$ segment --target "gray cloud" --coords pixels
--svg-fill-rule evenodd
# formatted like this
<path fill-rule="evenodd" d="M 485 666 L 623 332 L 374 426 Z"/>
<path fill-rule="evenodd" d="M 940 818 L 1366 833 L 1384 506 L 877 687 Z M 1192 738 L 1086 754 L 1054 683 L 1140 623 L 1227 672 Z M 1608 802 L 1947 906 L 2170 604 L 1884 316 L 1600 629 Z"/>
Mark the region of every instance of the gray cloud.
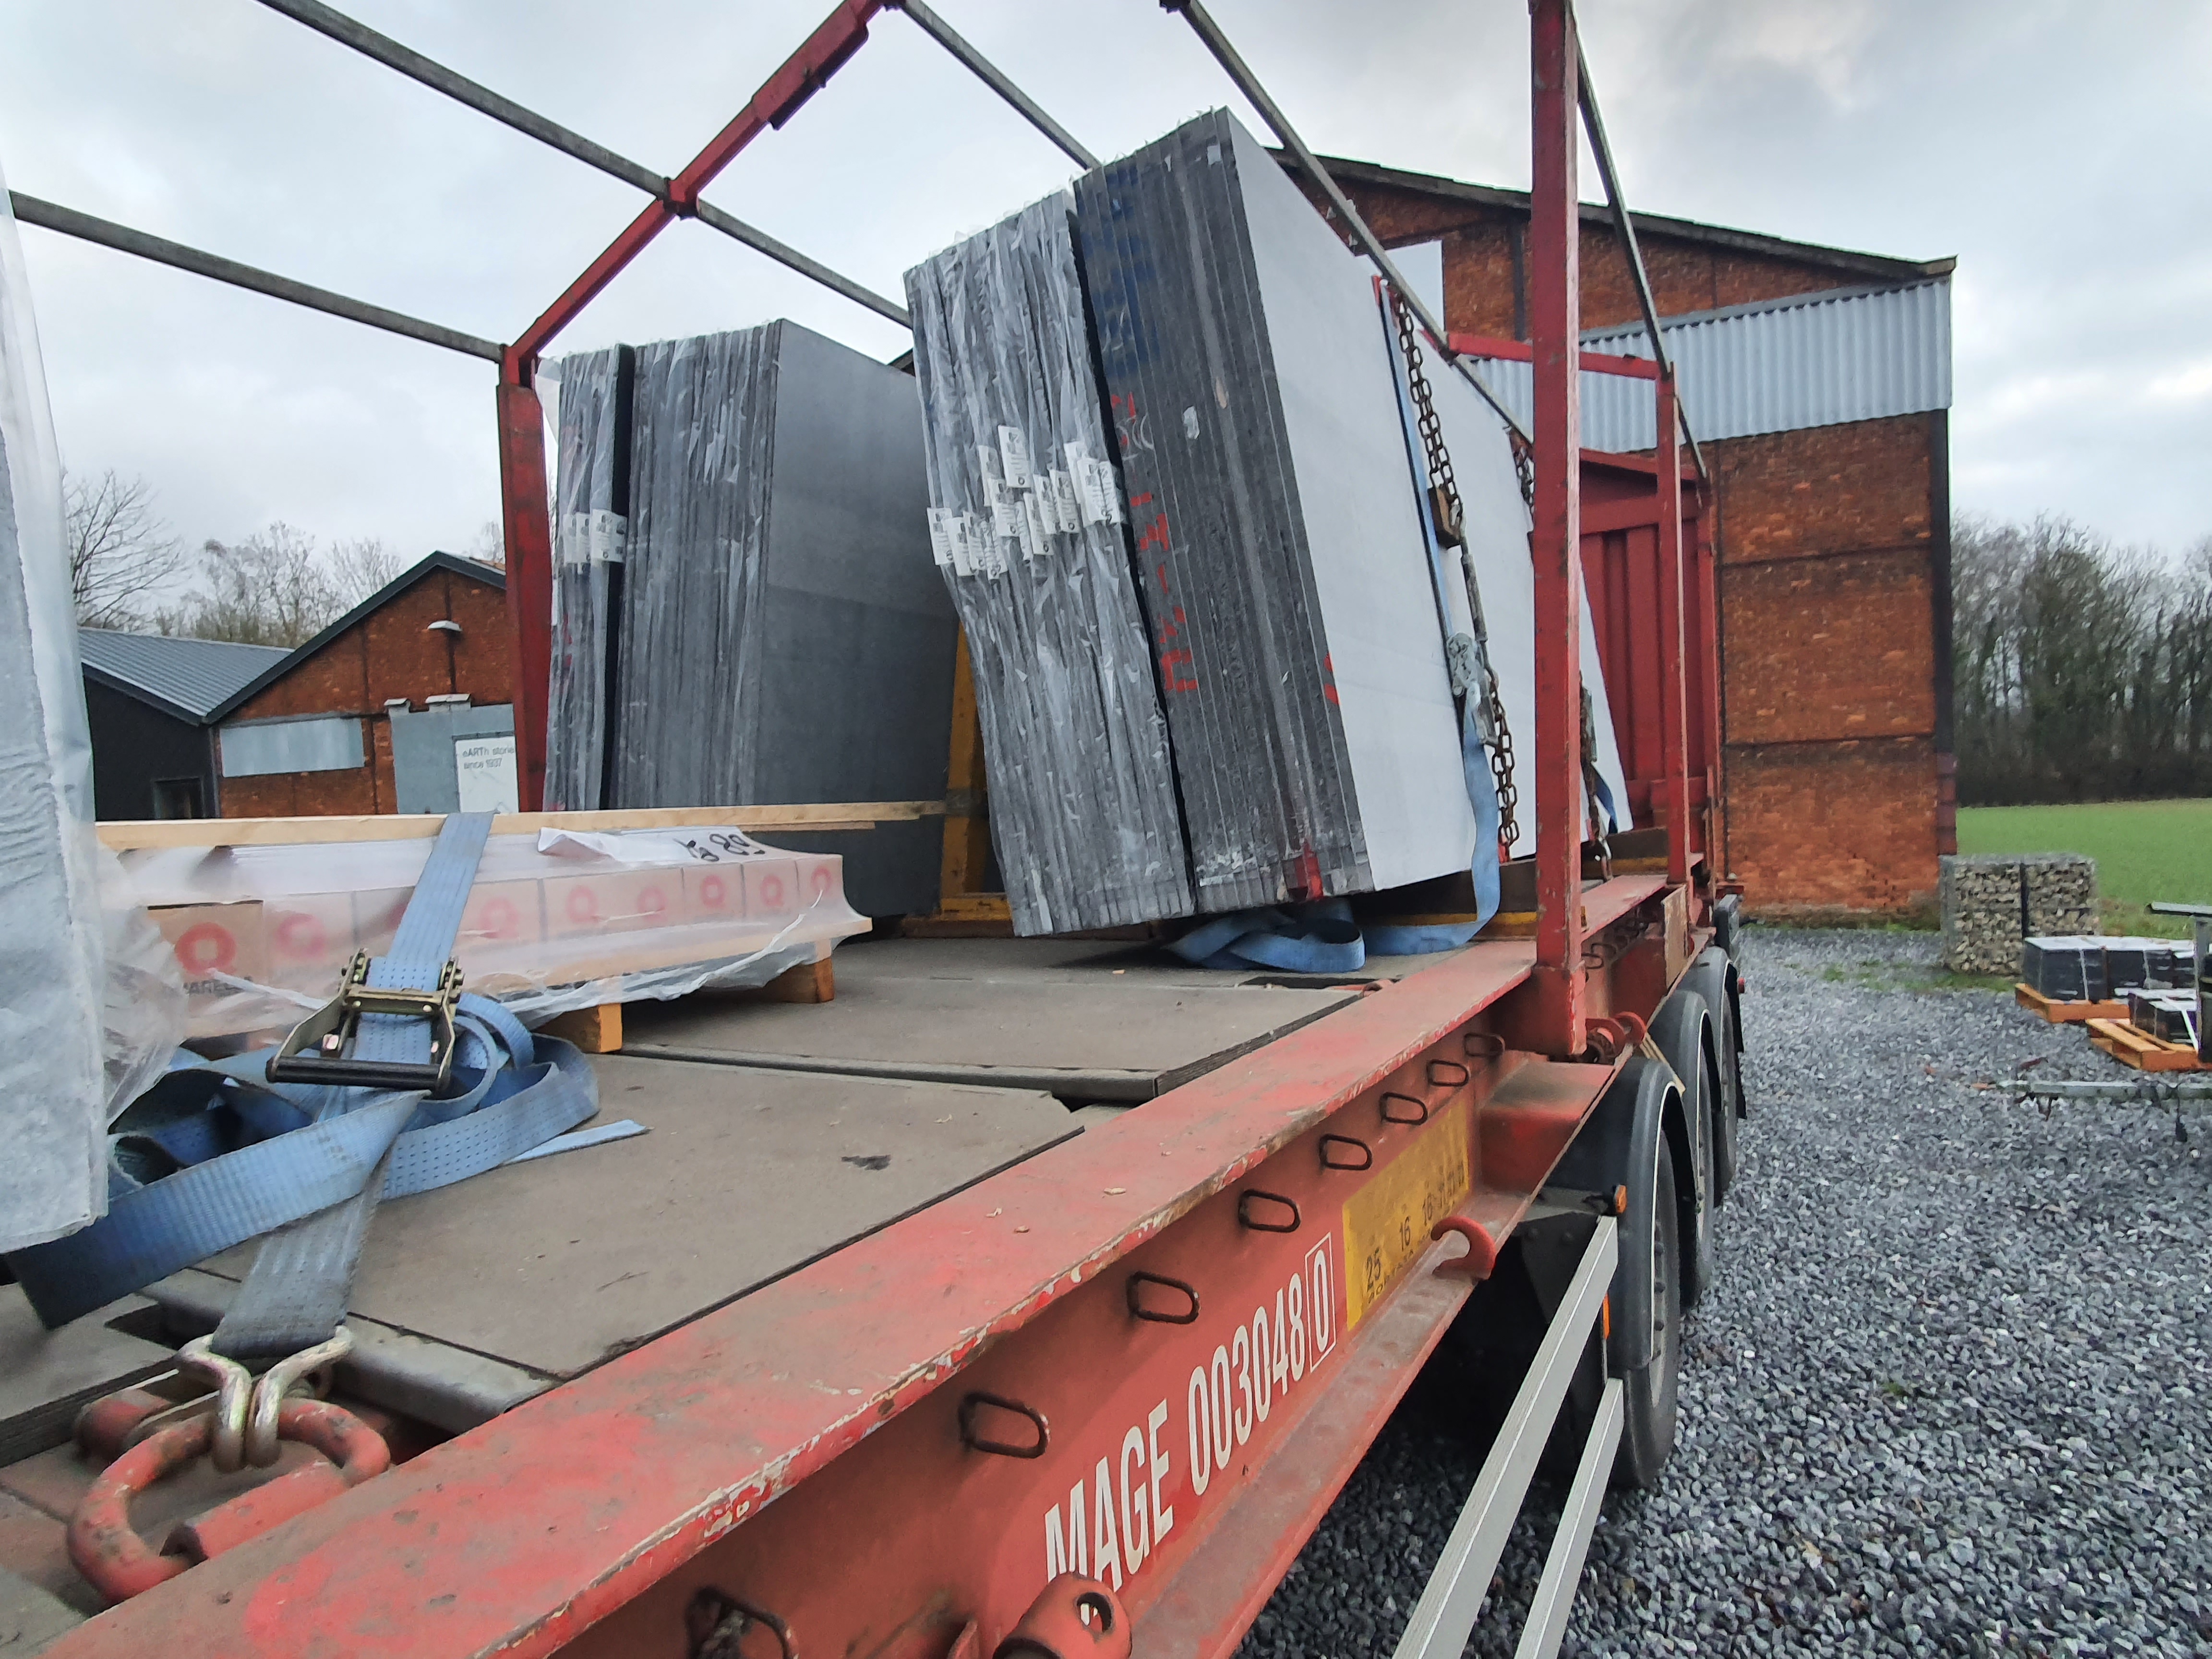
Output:
<path fill-rule="evenodd" d="M 2200 105 L 2212 62 L 2212 13 L 2197 4 L 1590 0 L 1583 27 L 1632 200 L 1649 210 L 1912 258 L 1957 253 L 1955 495 L 1962 508 L 2067 511 L 2123 538 L 2175 546 L 2212 530 L 2211 188 Z M 0 66 L 0 161 L 15 188 L 497 339 L 513 338 L 639 209 L 638 195 L 397 77 L 246 0 L 53 0 L 15 9 Z M 464 546 L 497 509 L 490 367 L 24 228 L 58 427 L 71 466 L 146 473 L 180 532 L 234 538 L 280 516 L 324 537 L 378 535 L 402 550 Z M 787 129 L 762 138 L 708 197 L 886 294 L 912 261 L 1063 182 L 1068 165 L 897 15 L 883 17 L 868 47 Z M 426 0 L 356 0 L 363 21 L 660 171 L 678 167 L 813 25 L 827 0 L 463 5 Z M 1526 183 L 1526 12 L 1515 0 L 1214 0 L 1216 14 L 1317 149 L 1488 183 Z M 1182 25 L 1142 0 L 940 0 L 939 9 L 1098 153 L 1125 152 L 1203 106 L 1237 100 Z M 732 327 L 787 314 L 884 357 L 903 348 L 901 331 L 696 225 L 673 226 L 562 340 L 561 349 Z"/>

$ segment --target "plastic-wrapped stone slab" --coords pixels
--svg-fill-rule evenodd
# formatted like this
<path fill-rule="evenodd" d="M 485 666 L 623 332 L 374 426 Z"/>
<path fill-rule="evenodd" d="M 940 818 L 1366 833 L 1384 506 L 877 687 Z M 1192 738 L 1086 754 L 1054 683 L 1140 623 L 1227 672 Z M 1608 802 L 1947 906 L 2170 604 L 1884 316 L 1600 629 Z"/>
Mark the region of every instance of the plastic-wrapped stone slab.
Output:
<path fill-rule="evenodd" d="M 1139 588 L 1158 650 L 1200 908 L 1211 911 L 1397 885 L 1468 867 L 1474 838 L 1436 607 L 1381 319 L 1370 280 L 1260 145 L 1218 110 L 1076 184 L 1082 263 L 1127 489 Z"/>
<path fill-rule="evenodd" d="M 602 799 L 610 808 L 941 799 L 946 780 L 956 619 L 929 557 L 919 400 L 913 379 L 786 320 L 753 329 L 638 347 L 629 434 L 629 520 L 618 592 L 605 601 L 617 624 L 605 706 L 611 720 Z M 865 835 L 787 836 L 793 848 L 842 854 L 850 900 L 872 916 L 930 910 L 937 901 L 942 821 L 884 824 Z M 562 735 L 550 747 L 590 754 L 589 697 L 560 698 L 557 678 L 552 712 Z M 564 441 L 558 499 L 590 501 L 603 446 L 578 442 L 574 474 Z"/>
<path fill-rule="evenodd" d="M 553 371 L 559 388 L 554 542 L 554 605 L 545 805 L 550 811 L 592 811 L 604 807 L 608 694 L 618 643 L 629 497 L 629 419 L 635 354 L 626 346 L 564 358 Z"/>
<path fill-rule="evenodd" d="M 1077 268 L 1067 196 L 1045 199 L 906 273 L 927 449 L 932 552 L 966 629 L 984 744 L 992 830 L 1016 930 L 1024 935 L 1111 927 L 1191 913 L 1181 817 L 1152 659 L 1132 576 L 1124 493 L 1114 460 Z"/>

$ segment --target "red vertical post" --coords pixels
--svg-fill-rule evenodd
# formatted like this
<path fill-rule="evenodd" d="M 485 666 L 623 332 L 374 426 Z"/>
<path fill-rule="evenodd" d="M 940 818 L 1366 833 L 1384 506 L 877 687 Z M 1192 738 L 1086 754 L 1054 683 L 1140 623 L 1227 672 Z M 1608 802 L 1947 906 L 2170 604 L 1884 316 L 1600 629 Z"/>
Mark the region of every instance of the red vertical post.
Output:
<path fill-rule="evenodd" d="M 1579 270 L 1577 47 L 1571 0 L 1533 0 L 1532 15 L 1533 167 L 1528 312 L 1534 371 L 1534 558 L 1536 667 L 1535 746 L 1538 1041 L 1553 1055 L 1578 1054 L 1584 1048 L 1581 855 L 1584 795 L 1580 751 Z"/>
<path fill-rule="evenodd" d="M 1719 601 L 1713 520 L 1716 510 L 1716 492 L 1709 483 L 1704 491 L 1698 520 L 1697 562 L 1702 605 L 1698 647 L 1704 668 L 1704 728 L 1705 735 L 1707 813 L 1705 852 L 1710 869 L 1718 877 L 1729 875 L 1723 799 L 1723 667 L 1720 648 Z"/>
<path fill-rule="evenodd" d="M 1662 754 L 1668 818 L 1668 871 L 1669 882 L 1683 883 L 1688 880 L 1690 852 L 1685 589 L 1679 434 L 1674 377 L 1670 368 L 1661 373 L 1655 382 L 1660 578 Z"/>
<path fill-rule="evenodd" d="M 533 388 L 503 375 L 496 392 L 507 601 L 512 632 L 511 669 L 520 809 L 524 811 L 542 811 L 546 764 L 552 599 L 551 542 L 542 405 Z"/>

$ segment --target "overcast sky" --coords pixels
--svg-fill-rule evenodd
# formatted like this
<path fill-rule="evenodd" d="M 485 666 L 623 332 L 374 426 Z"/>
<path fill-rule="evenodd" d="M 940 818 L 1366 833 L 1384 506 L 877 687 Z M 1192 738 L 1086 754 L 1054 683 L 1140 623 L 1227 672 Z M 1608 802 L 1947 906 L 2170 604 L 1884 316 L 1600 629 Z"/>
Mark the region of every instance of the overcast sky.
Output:
<path fill-rule="evenodd" d="M 1911 258 L 1956 255 L 1954 498 L 1962 511 L 2069 514 L 2118 539 L 2176 549 L 2212 531 L 2212 5 L 2136 0 L 1587 0 L 1584 43 L 1632 204 L 1651 211 Z M 639 210 L 641 196 L 389 72 L 250 0 L 9 0 L 0 58 L 0 167 L 15 189 L 501 342 L 514 337 Z M 491 366 L 22 227 L 58 430 L 70 468 L 144 475 L 163 517 L 186 539 L 236 538 L 279 518 L 325 539 L 375 536 L 402 554 L 467 547 L 498 511 Z M 708 192 L 708 199 L 894 298 L 908 264 L 1065 182 L 1071 167 L 900 15 L 885 15 L 859 57 L 783 131 L 763 137 Z M 676 171 L 817 22 L 830 0 L 344 0 L 363 21 L 661 173 Z M 1209 0 L 1213 14 L 1317 150 L 1515 188 L 1528 184 L 1527 20 L 1523 0 Z M 1147 0 L 933 0 L 939 10 L 1099 155 L 1124 153 L 1232 94 L 1186 27 Z M 727 329 L 787 315 L 886 359 L 905 348 L 903 332 L 694 223 L 672 226 L 556 345 L 556 351 Z"/>

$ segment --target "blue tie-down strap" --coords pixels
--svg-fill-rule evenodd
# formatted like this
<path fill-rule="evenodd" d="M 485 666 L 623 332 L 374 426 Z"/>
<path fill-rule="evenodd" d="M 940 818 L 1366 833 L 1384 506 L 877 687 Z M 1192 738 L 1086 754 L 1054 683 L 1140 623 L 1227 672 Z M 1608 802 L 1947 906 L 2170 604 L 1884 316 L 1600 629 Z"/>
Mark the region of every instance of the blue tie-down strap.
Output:
<path fill-rule="evenodd" d="M 117 1120 L 110 1140 L 111 1205 L 106 1217 L 70 1237 L 15 1253 L 9 1259 L 41 1322 L 52 1328 L 199 1261 L 355 1197 L 389 1151 L 382 1196 L 392 1199 L 445 1186 L 493 1168 L 595 1115 L 597 1081 L 586 1059 L 569 1044 L 528 1032 L 495 1002 L 465 994 L 455 1024 L 460 1040 L 450 1097 L 268 1084 L 261 1074 L 272 1051 L 174 1068 Z"/>
<path fill-rule="evenodd" d="M 1249 969 L 1256 967 L 1301 973 L 1344 973 L 1358 971 L 1365 963 L 1366 949 L 1346 900 L 1332 898 L 1292 907 L 1250 909 L 1229 914 L 1205 921 L 1168 946 L 1172 952 L 1197 965 L 1224 969 Z"/>

